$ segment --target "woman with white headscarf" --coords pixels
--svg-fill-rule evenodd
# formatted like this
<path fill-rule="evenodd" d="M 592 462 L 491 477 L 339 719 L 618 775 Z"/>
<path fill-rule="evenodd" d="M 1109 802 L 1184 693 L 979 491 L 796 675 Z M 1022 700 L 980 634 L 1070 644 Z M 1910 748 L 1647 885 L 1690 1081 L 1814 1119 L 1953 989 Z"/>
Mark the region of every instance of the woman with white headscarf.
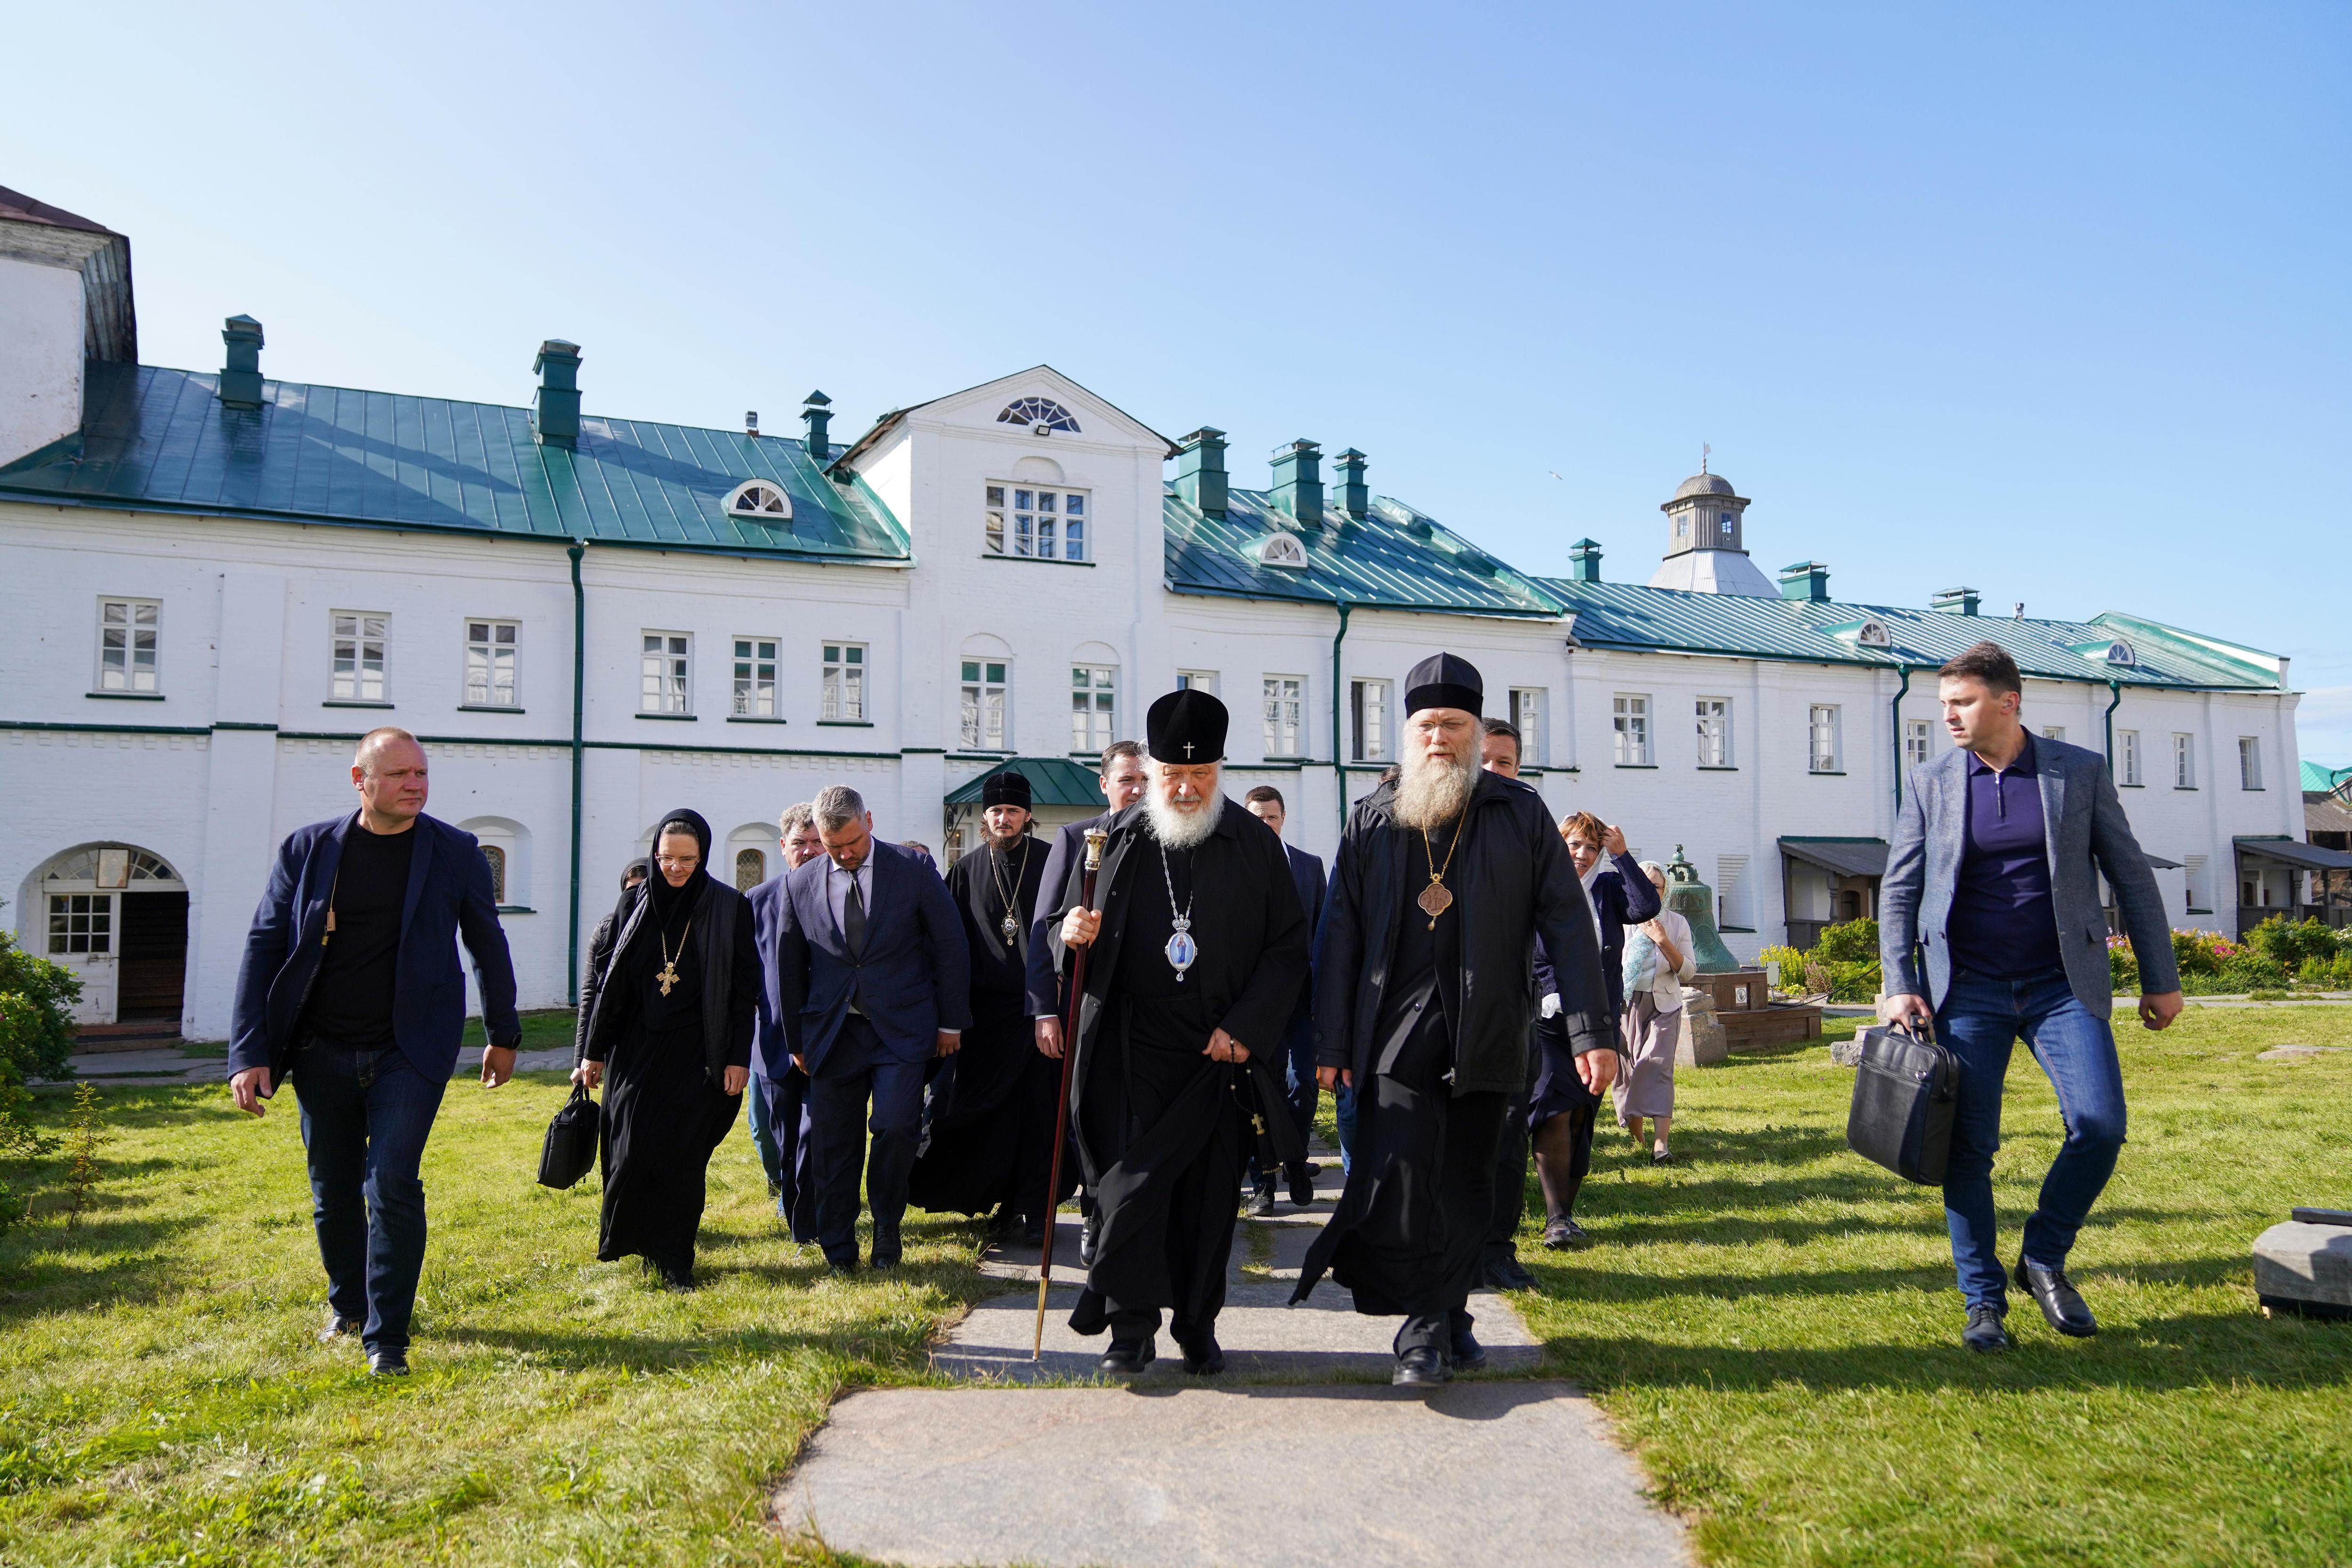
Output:
<path fill-rule="evenodd" d="M 1622 1020 L 1622 1049 L 1632 1064 L 1614 1087 L 1617 1118 L 1638 1149 L 1643 1142 L 1644 1118 L 1655 1123 L 1651 1163 L 1660 1166 L 1671 1163 L 1668 1141 L 1674 1101 L 1674 1072 L 1681 1034 L 1684 984 L 1696 974 L 1695 942 L 1686 919 L 1664 906 L 1665 868 L 1654 861 L 1642 861 L 1641 869 L 1661 894 L 1660 913 L 1627 932 L 1623 961 L 1624 1008 Z"/>

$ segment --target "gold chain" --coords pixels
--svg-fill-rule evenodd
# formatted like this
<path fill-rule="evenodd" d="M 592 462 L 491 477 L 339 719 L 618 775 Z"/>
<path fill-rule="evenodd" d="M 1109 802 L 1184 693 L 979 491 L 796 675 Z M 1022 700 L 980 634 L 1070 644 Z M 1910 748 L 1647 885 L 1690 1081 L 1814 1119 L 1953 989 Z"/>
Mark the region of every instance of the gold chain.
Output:
<path fill-rule="evenodd" d="M 1456 831 L 1450 844 L 1447 859 L 1443 868 L 1438 867 L 1425 825 L 1420 830 L 1423 838 L 1425 855 L 1433 868 L 1430 877 L 1431 884 L 1442 886 L 1445 871 L 1450 869 L 1451 861 L 1458 847 L 1463 830 L 1466 824 L 1466 810 L 1457 823 Z"/>
<path fill-rule="evenodd" d="M 664 959 L 664 965 L 655 977 L 659 984 L 661 994 L 666 997 L 681 978 L 675 968 L 675 958 L 668 949 L 665 931 L 657 926 L 657 940 L 660 943 Z M 676 956 L 683 956 L 685 947 L 691 931 L 691 918 L 681 934 L 680 943 Z"/>

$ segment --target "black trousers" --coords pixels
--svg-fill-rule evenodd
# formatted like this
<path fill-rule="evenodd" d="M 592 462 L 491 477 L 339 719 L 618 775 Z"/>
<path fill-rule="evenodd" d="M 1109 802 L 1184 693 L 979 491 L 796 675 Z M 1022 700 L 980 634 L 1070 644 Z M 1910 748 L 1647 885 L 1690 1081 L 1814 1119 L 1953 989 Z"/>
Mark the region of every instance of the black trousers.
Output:
<path fill-rule="evenodd" d="M 1482 1265 L 1516 1259 L 1516 1235 L 1524 1215 L 1530 1144 L 1527 1110 L 1541 1065 L 1539 1033 L 1531 1029 L 1528 1044 L 1528 1061 L 1525 1089 L 1508 1100 L 1497 1145 L 1492 1217 L 1482 1258 Z"/>
<path fill-rule="evenodd" d="M 899 1227 L 908 1201 L 908 1184 L 919 1140 L 925 1063 L 892 1061 L 867 1020 L 853 1014 L 810 1080 L 807 1091 L 811 1166 L 816 1187 L 815 1221 L 819 1241 L 829 1262 L 855 1265 L 858 1258 L 856 1226 L 859 1210 L 859 1166 L 869 1130 L 872 1143 L 866 1163 L 866 1191 L 874 1223 L 873 1261 L 877 1267 L 897 1264 L 900 1255 Z"/>

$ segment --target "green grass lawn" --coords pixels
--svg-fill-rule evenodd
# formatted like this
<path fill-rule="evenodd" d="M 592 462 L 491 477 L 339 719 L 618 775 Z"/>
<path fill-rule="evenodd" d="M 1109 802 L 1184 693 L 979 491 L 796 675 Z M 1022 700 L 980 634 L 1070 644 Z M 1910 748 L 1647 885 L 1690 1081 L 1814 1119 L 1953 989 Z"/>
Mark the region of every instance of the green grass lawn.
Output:
<path fill-rule="evenodd" d="M 731 1139 L 715 1162 L 700 1292 L 680 1298 L 650 1289 L 634 1264 L 594 1263 L 595 1184 L 562 1194 L 531 1184 L 541 1131 L 565 1088 L 544 1073 L 492 1093 L 455 1081 L 425 1162 L 434 1226 L 410 1380 L 370 1381 L 355 1348 L 313 1342 L 321 1294 L 291 1098 L 257 1124 L 232 1112 L 221 1089 L 105 1088 L 101 1177 L 78 1227 L 65 1226 L 61 1161 L 0 1173 L 34 1196 L 34 1219 L 0 1238 L 0 1563 L 246 1563 L 353 1561 L 630 1563 L 778 1562 L 784 1550 L 762 1525 L 769 1487 L 845 1386 L 925 1379 L 924 1343 L 937 1323 L 982 1293 L 976 1226 L 919 1219 L 908 1230 L 909 1268 L 894 1281 L 839 1283 L 776 1231 L 747 1141 Z M 1580 1214 L 1604 1244 L 1572 1258 L 1527 1248 L 1546 1289 L 1526 1305 L 1562 1371 L 1593 1389 L 1713 1563 L 2342 1564 L 2352 1561 L 2352 1326 L 2261 1320 L 2246 1257 L 2252 1237 L 2296 1202 L 2352 1202 L 2352 1053 L 2290 1067 L 2251 1059 L 2269 1043 L 2352 1044 L 2352 1009 L 2193 1010 L 2168 1036 L 2126 1036 L 2135 1137 L 2077 1254 L 2075 1275 L 2107 1327 L 2094 1342 L 2062 1342 L 2024 1307 L 2011 1319 L 2020 1348 L 1991 1362 L 1962 1352 L 1938 1203 L 1843 1152 L 1845 1075 L 1815 1046 L 1682 1075 L 1676 1168 L 1635 1166 L 1608 1132 Z M 2048 1089 L 2021 1052 L 1998 1187 L 2011 1237 L 2058 1133 Z M 561 1044 L 563 1016 L 539 1015 L 530 1045 Z M 47 1091 L 38 1113 L 60 1129 L 68 1099 Z"/>

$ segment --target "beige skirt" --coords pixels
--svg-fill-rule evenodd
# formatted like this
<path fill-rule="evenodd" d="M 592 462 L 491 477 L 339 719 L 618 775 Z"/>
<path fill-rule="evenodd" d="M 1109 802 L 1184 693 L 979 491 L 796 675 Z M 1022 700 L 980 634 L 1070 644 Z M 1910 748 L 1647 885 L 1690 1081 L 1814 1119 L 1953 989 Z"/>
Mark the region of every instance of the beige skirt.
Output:
<path fill-rule="evenodd" d="M 1674 1110 L 1674 1073 L 1683 1016 L 1681 1011 L 1661 1012 L 1656 1008 L 1654 993 L 1643 990 L 1630 996 L 1622 1016 L 1623 1052 L 1631 1065 L 1619 1079 L 1614 1089 L 1616 1114 L 1622 1127 L 1636 1118 L 1670 1117 Z"/>

